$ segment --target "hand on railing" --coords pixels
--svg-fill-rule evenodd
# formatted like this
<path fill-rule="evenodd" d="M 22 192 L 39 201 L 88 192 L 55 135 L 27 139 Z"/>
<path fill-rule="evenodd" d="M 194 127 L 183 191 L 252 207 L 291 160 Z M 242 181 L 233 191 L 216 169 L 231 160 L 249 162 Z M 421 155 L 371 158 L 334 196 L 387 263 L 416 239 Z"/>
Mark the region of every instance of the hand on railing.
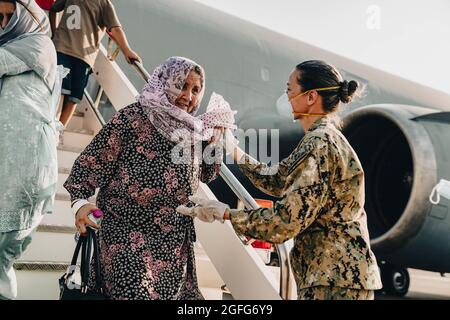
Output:
<path fill-rule="evenodd" d="M 129 64 L 134 64 L 132 63 L 138 62 L 142 63 L 142 60 L 138 54 L 129 48 L 127 48 L 123 53 L 125 58 Z"/>
<path fill-rule="evenodd" d="M 148 72 L 143 66 L 143 62 L 140 56 L 130 49 L 129 48 L 129 52 L 124 52 L 125 59 L 126 57 L 127 62 L 133 66 L 144 81 L 147 82 L 151 76 Z M 108 43 L 107 51 L 108 57 L 111 61 L 115 61 L 121 49 L 118 47 L 113 51 L 113 44 L 114 40 L 113 36 L 111 32 L 107 32 L 108 36 L 109 36 Z"/>
<path fill-rule="evenodd" d="M 129 64 L 133 64 L 134 62 L 138 62 L 142 63 L 142 60 L 140 56 L 125 44 L 125 48 L 124 46 L 122 46 L 123 50 L 122 49 L 125 58 L 126 60 Z M 113 32 L 107 31 L 108 37 L 109 35 L 108 44 L 108 58 L 112 61 L 113 61 L 117 58 L 118 54 L 120 51 L 120 47 L 118 46 L 114 51 L 112 50 L 113 44 L 113 42 L 117 42 L 114 38 L 114 37 L 112 33 Z"/>

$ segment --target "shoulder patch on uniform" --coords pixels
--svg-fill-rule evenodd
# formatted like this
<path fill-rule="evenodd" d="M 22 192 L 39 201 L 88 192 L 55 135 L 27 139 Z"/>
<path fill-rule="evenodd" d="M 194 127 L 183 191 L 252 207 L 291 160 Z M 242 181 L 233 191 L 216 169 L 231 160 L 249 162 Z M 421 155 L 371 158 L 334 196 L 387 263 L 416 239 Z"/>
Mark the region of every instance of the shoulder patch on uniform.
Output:
<path fill-rule="evenodd" d="M 289 158 L 288 163 L 287 161 L 288 175 L 289 175 L 295 170 L 299 163 L 307 157 L 315 147 L 315 142 L 314 144 L 313 139 L 309 139 L 309 140 L 303 142 L 301 146 L 299 146 Z"/>

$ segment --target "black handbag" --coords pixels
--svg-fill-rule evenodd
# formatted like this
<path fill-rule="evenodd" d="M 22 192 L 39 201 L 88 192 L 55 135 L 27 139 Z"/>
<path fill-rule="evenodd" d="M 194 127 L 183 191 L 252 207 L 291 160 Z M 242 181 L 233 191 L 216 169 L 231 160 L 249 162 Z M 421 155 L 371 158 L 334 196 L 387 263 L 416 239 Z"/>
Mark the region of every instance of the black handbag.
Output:
<path fill-rule="evenodd" d="M 87 236 L 80 236 L 80 237 L 76 246 L 69 270 L 59 279 L 60 293 L 60 300 L 108 300 L 108 297 L 104 293 L 103 281 L 100 269 L 99 253 L 97 239 L 95 230 L 88 227 L 87 230 Z M 91 259 L 92 249 L 93 247 L 93 264 L 95 273 L 96 287 L 93 291 L 88 288 L 89 272 Z M 76 284 L 72 281 L 76 270 L 76 265 L 80 250 L 81 248 L 81 265 L 80 269 L 81 277 L 81 285 Z"/>

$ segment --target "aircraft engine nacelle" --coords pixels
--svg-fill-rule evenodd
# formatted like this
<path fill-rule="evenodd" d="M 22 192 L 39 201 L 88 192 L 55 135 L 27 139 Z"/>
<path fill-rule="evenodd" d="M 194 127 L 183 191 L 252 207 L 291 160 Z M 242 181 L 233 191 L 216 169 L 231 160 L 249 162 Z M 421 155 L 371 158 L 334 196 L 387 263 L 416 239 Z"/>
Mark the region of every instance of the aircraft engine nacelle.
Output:
<path fill-rule="evenodd" d="M 431 109 L 401 105 L 372 105 L 354 110 L 343 118 L 343 132 L 357 153 L 365 172 L 366 200 L 365 207 L 367 214 L 372 247 L 378 259 L 402 266 L 440 272 L 450 272 L 450 232 L 449 200 L 442 198 L 440 204 L 433 206 L 429 200 L 429 196 L 434 186 L 442 179 L 450 180 L 450 112 L 437 112 Z"/>

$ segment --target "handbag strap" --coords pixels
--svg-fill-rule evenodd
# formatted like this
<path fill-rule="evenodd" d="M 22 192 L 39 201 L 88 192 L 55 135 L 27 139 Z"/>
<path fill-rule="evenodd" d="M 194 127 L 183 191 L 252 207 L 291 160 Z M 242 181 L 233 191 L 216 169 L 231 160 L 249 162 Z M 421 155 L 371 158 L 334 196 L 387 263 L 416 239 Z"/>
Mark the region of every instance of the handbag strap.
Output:
<path fill-rule="evenodd" d="M 99 248 L 98 245 L 97 238 L 96 234 L 94 230 L 92 230 L 92 235 L 93 245 L 94 249 L 93 254 L 94 267 L 96 283 L 97 289 L 98 289 L 102 290 L 103 286 L 103 280 L 100 268 Z"/>
<path fill-rule="evenodd" d="M 85 237 L 85 241 L 82 247 L 81 265 L 80 269 L 81 275 L 81 283 L 82 291 L 85 292 L 88 284 L 89 274 L 89 267 L 91 254 L 92 246 L 91 235 L 89 230 L 91 229 L 87 228 L 87 236 Z"/>
<path fill-rule="evenodd" d="M 85 240 L 86 240 L 85 237 L 80 237 L 78 241 L 71 261 L 71 266 L 76 266 L 80 250 Z"/>
<path fill-rule="evenodd" d="M 96 289 L 103 290 L 103 281 L 100 269 L 99 251 L 96 233 L 91 227 L 87 227 L 87 235 L 85 238 L 86 243 L 83 245 L 82 260 L 81 266 L 82 290 L 85 292 L 88 284 L 90 267 L 92 248 L 93 252 L 92 258 L 95 275 L 96 283 Z"/>

